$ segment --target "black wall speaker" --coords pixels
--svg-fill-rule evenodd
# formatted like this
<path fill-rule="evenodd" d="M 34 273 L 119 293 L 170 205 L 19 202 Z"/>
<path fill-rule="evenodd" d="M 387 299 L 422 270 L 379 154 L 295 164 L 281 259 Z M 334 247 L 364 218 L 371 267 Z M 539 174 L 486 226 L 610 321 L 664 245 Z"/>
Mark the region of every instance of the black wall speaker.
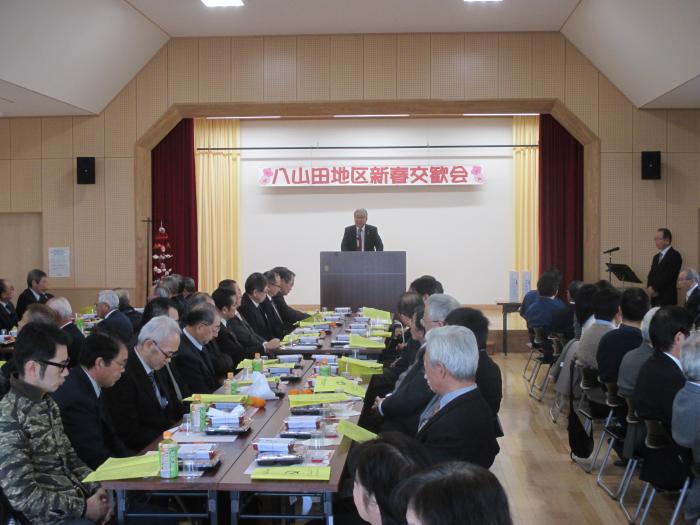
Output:
<path fill-rule="evenodd" d="M 661 178 L 661 153 L 658 151 L 642 151 L 641 163 L 642 179 L 645 180 L 657 180 Z"/>
<path fill-rule="evenodd" d="M 95 157 L 77 157 L 77 184 L 95 184 Z"/>

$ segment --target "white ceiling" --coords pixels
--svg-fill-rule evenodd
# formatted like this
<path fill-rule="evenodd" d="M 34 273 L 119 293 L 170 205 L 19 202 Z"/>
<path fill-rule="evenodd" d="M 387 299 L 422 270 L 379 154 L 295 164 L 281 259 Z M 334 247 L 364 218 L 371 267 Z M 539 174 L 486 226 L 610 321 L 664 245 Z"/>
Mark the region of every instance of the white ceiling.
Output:
<path fill-rule="evenodd" d="M 499 3 L 470 3 L 457 0 L 247 0 L 244 8 L 207 8 L 198 0 L 0 0 L 0 116 L 57 115 L 99 113 L 170 37 L 199 36 L 412 32 L 562 31 L 611 81 L 639 107 L 700 107 L 700 32 L 695 30 L 700 20 L 700 0 L 505 0 Z"/>

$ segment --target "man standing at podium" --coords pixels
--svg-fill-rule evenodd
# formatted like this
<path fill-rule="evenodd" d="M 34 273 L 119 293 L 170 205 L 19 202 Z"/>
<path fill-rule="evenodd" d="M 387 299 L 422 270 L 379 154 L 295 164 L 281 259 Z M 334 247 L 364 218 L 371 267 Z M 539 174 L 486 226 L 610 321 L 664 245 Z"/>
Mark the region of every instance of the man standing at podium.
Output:
<path fill-rule="evenodd" d="M 682 264 L 682 258 L 679 252 L 674 249 L 671 245 L 672 241 L 672 235 L 669 229 L 663 228 L 659 228 L 656 233 L 654 239 L 656 247 L 659 251 L 653 258 L 651 267 L 647 281 L 647 291 L 651 299 L 651 305 L 656 306 L 677 305 L 677 281 Z"/>
<path fill-rule="evenodd" d="M 354 211 L 354 217 L 355 225 L 346 227 L 341 245 L 341 251 L 383 251 L 383 244 L 378 232 L 377 227 L 366 224 L 367 220 L 368 214 L 366 209 L 361 208 Z"/>

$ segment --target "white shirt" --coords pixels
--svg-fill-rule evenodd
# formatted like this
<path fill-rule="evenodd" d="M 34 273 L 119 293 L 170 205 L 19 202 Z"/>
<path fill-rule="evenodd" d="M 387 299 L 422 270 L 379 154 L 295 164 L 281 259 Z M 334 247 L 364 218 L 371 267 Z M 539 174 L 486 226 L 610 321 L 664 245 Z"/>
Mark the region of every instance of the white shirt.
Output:
<path fill-rule="evenodd" d="M 186 329 L 181 330 L 183 333 L 196 348 L 201 352 L 203 351 L 203 345 L 196 340 Z"/>
<path fill-rule="evenodd" d="M 671 245 L 670 245 L 665 248 L 665 249 L 660 251 L 659 263 L 661 261 L 671 247 Z"/>
<path fill-rule="evenodd" d="M 115 312 L 118 310 L 116 309 L 112 309 L 114 310 L 111 310 L 105 315 L 104 319 L 106 319 Z"/>
<path fill-rule="evenodd" d="M 31 288 L 29 288 L 33 295 L 34 295 L 35 299 L 37 302 L 40 301 L 41 297 L 41 294 L 38 293 Z"/>
<path fill-rule="evenodd" d="M 686 298 L 689 298 L 690 296 L 699 285 L 697 284 L 694 285 L 694 286 L 690 288 L 686 294 Z"/>
<path fill-rule="evenodd" d="M 683 370 L 682 366 L 680 362 L 676 357 L 669 353 L 665 352 L 664 351 L 664 355 L 673 360 L 673 361 L 678 367 L 682 372 Z"/>
<path fill-rule="evenodd" d="M 97 398 L 99 398 L 101 394 L 101 388 L 94 379 L 89 373 L 82 365 L 81 368 L 83 371 L 87 376 L 90 381 L 95 392 Z"/>

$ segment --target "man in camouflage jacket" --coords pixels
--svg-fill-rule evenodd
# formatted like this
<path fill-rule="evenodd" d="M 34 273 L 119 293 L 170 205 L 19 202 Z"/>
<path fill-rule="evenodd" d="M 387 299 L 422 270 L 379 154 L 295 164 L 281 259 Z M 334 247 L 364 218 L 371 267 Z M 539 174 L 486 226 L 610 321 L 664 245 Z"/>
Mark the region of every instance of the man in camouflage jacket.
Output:
<path fill-rule="evenodd" d="M 58 406 L 47 393 L 55 391 L 63 382 L 68 373 L 67 369 L 68 359 L 65 334 L 56 327 L 38 323 L 30 323 L 23 328 L 18 337 L 15 349 L 15 358 L 19 372 L 10 378 L 10 390 L 0 401 L 0 487 L 14 510 L 23 514 L 32 524 L 45 525 L 72 523 L 103 523 L 111 517 L 111 506 L 107 492 L 96 484 L 81 482 L 91 471 L 78 457 L 64 431 Z"/>

